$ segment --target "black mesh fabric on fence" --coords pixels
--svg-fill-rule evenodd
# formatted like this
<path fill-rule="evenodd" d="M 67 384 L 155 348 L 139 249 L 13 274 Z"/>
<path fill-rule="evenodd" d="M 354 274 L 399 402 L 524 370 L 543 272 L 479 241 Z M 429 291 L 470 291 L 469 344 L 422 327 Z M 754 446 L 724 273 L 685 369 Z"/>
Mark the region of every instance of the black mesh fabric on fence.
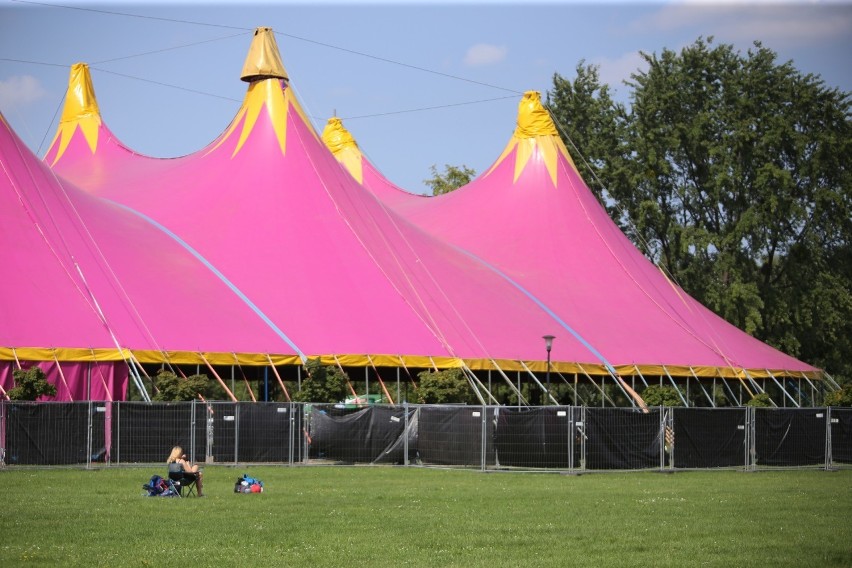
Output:
<path fill-rule="evenodd" d="M 103 460 L 105 455 L 105 441 L 103 404 L 86 402 L 76 403 L 33 403 L 22 402 L 5 404 L 6 463 L 10 465 L 46 465 L 87 464 L 90 458 L 94 461 Z M 92 431 L 91 454 L 89 454 L 89 433 L 90 413 Z"/>
<path fill-rule="evenodd" d="M 197 461 L 199 453 L 203 458 L 204 448 L 193 450 L 193 403 L 164 403 L 123 402 L 115 403 L 112 438 L 114 445 L 112 460 L 119 463 L 165 463 L 173 446 L 181 446 L 192 461 Z"/>
<path fill-rule="evenodd" d="M 741 466 L 747 466 L 746 430 L 746 408 L 718 409 L 673 408 L 673 430 L 674 434 L 673 455 L 673 468 L 711 468 Z"/>
<path fill-rule="evenodd" d="M 495 407 L 459 406 L 420 406 L 418 410 L 418 429 L 417 448 L 419 460 L 426 465 L 451 465 L 480 467 L 484 461 L 486 466 L 495 465 L 496 459 L 493 438 L 495 415 Z"/>
<path fill-rule="evenodd" d="M 755 409 L 653 408 L 649 412 L 620 408 L 544 407 L 529 408 L 438 405 L 393 406 L 381 405 L 350 409 L 295 403 L 202 402 L 162 403 L 121 402 L 39 403 L 0 401 L 0 462 L 10 466 L 163 463 L 172 447 L 180 444 L 192 461 L 222 463 L 298 463 L 310 459 L 352 463 L 412 463 L 440 466 L 611 470 L 615 469 L 825 467 L 852 463 L 852 408 Z M 310 424 L 303 412 L 310 411 Z"/>
<path fill-rule="evenodd" d="M 333 405 L 313 405 L 310 414 L 310 449 L 309 456 L 313 458 L 353 463 L 404 463 L 404 444 L 401 443 L 405 426 L 405 410 L 401 407 L 372 406 L 361 408 L 337 408 Z"/>
<path fill-rule="evenodd" d="M 238 461 L 247 462 L 289 462 L 291 458 L 296 461 L 300 460 L 301 439 L 301 412 L 293 412 L 294 408 L 300 410 L 302 406 L 295 406 L 289 403 L 271 403 L 260 405 L 252 403 L 239 403 Z"/>
<path fill-rule="evenodd" d="M 826 408 L 787 409 L 755 408 L 756 461 L 758 465 L 789 466 L 819 465 L 825 463 L 826 437 Z"/>
<path fill-rule="evenodd" d="M 613 408 L 585 408 L 585 420 L 582 430 L 586 438 L 585 442 L 586 468 L 606 470 L 613 469 L 643 469 L 660 467 L 660 457 L 661 419 L 659 409 L 652 409 L 645 413 L 633 409 Z"/>
<path fill-rule="evenodd" d="M 831 439 L 832 457 L 835 462 L 848 464 L 852 462 L 852 408 L 842 408 L 834 407 L 830 409 L 831 421 Z"/>
<path fill-rule="evenodd" d="M 576 467 L 580 462 L 580 445 L 576 439 L 576 428 L 571 407 L 503 407 L 498 408 L 495 441 L 497 459 L 500 466 L 513 467 L 558 468 L 566 469 Z M 573 450 L 574 460 L 570 459 Z"/>

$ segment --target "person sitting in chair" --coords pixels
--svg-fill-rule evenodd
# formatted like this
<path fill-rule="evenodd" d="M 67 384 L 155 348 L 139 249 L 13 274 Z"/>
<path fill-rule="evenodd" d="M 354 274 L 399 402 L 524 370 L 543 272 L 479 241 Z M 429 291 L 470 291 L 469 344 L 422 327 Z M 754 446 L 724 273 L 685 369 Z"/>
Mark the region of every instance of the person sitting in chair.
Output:
<path fill-rule="evenodd" d="M 187 458 L 180 446 L 175 446 L 172 450 L 167 460 L 168 473 L 183 473 L 185 477 L 196 479 L 197 496 L 202 497 L 202 481 L 203 473 L 197 464 L 192 464 Z"/>

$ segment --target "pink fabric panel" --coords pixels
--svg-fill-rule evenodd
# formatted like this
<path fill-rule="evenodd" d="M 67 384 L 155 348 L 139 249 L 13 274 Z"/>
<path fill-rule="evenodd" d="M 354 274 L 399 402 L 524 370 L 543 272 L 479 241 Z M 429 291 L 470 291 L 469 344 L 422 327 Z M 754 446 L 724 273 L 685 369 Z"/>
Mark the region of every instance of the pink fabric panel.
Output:
<path fill-rule="evenodd" d="M 160 228 L 120 207 L 78 190 L 37 160 L 4 122 L 0 122 L 0 156 L 5 174 L 0 180 L 0 235 L 3 241 L 17 244 L 0 250 L 0 260 L 12 276 L 3 280 L 0 298 L 0 321 L 16 323 L 0 326 L 0 346 L 26 347 L 116 348 L 116 344 L 133 349 L 240 352 L 295 353 L 282 336 L 206 265 Z"/>
<path fill-rule="evenodd" d="M 515 183 L 513 153 L 488 175 L 481 176 L 466 187 L 446 195 L 430 199 L 408 202 L 396 208 L 413 222 L 499 266 L 538 297 L 613 364 L 649 364 L 810 370 L 814 368 L 767 346 L 718 317 L 681 291 L 678 295 L 658 269 L 643 256 L 612 221 L 571 166 L 561 156 L 555 188 L 540 156 L 535 156 Z M 565 355 L 561 348 L 562 333 L 552 332 L 561 338 L 554 345 L 553 357 L 559 359 Z"/>
<path fill-rule="evenodd" d="M 118 401 L 125 400 L 128 382 L 128 370 L 125 362 L 61 362 L 61 373 L 55 362 L 46 361 L 35 363 L 45 373 L 47 380 L 57 388 L 56 397 L 43 397 L 38 400 L 69 401 L 82 401 L 89 400 L 106 401 L 113 400 Z M 0 361 L 0 384 L 6 392 L 14 386 L 13 372 L 17 367 L 14 361 Z M 27 361 L 20 361 L 24 369 L 30 369 L 34 363 Z"/>

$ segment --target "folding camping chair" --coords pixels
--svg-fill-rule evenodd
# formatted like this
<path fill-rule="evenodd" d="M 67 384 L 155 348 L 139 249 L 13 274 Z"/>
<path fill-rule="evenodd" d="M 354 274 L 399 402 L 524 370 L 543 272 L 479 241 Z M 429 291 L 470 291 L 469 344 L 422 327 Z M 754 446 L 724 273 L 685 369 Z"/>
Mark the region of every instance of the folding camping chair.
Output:
<path fill-rule="evenodd" d="M 180 471 L 178 472 L 168 471 L 168 478 L 173 484 L 177 492 L 180 497 L 196 495 L 197 473 L 186 472 Z M 186 489 L 186 495 L 183 494 Z"/>

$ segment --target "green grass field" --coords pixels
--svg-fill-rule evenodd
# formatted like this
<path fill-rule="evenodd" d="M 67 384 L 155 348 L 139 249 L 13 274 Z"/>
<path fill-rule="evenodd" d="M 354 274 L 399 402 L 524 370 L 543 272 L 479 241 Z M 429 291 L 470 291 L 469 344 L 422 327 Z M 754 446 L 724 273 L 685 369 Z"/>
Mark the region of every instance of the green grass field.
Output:
<path fill-rule="evenodd" d="M 165 468 L 115 468 L 100 470 L 0 470 L 0 566 L 349 566 L 427 566 L 492 567 L 573 566 L 852 566 L 852 471 L 705 472 L 588 474 L 580 476 L 520 473 L 494 473 L 385 467 L 244 467 L 209 466 L 205 471 L 205 498 L 143 498 L 142 484 Z M 234 480 L 244 473 L 264 480 L 264 494 L 233 494 Z"/>

